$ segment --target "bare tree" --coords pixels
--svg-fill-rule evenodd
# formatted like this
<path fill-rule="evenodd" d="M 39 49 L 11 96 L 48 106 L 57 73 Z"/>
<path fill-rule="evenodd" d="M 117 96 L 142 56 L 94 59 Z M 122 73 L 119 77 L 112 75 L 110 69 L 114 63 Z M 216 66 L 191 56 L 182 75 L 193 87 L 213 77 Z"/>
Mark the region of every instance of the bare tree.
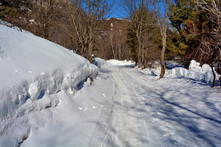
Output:
<path fill-rule="evenodd" d="M 170 0 L 153 0 L 152 2 L 155 10 L 157 14 L 158 20 L 158 24 L 160 28 L 161 37 L 162 45 L 161 55 L 160 60 L 161 68 L 160 77 L 158 78 L 163 78 L 165 73 L 166 68 L 165 61 L 166 41 L 167 43 L 167 32 L 169 24 L 168 25 L 169 19 L 168 14 L 170 2 Z"/>
<path fill-rule="evenodd" d="M 220 74 L 221 74 L 221 66 L 220 68 L 221 62 L 221 42 L 220 44 L 221 36 L 221 11 L 220 6 L 221 8 L 221 2 L 218 0 L 212 0 L 208 1 L 204 0 L 194 0 L 195 4 L 200 8 L 208 12 L 208 25 L 209 27 L 207 31 L 208 33 L 206 34 L 204 38 L 205 38 L 201 43 L 198 50 L 204 53 L 211 67 L 214 77 L 212 87 L 215 86 L 215 82 L 216 76 L 214 69 Z M 220 79 L 220 87 L 221 85 L 221 76 Z M 205 49 L 206 47 L 206 51 Z"/>
<path fill-rule="evenodd" d="M 209 0 L 211 1 L 203 0 L 194 0 L 194 1 L 197 5 L 198 6 L 205 10 L 209 11 L 210 12 L 216 16 L 216 17 L 221 18 L 221 12 L 220 7 L 221 3 L 220 0 Z"/>
<path fill-rule="evenodd" d="M 71 4 L 69 5 L 68 5 L 65 11 L 67 13 L 65 13 L 67 17 L 67 21 L 65 25 L 64 26 L 66 30 L 68 38 L 70 39 L 71 44 L 75 47 L 75 51 L 79 54 L 86 57 L 87 53 L 87 43 L 88 39 L 87 30 L 87 24 L 85 23 L 87 15 L 79 8 L 75 6 L 77 5 Z"/>
<path fill-rule="evenodd" d="M 124 0 L 124 6 L 125 8 L 128 12 L 130 16 L 131 23 L 130 30 L 134 32 L 136 36 L 137 43 L 137 47 L 136 51 L 137 57 L 136 61 L 138 65 L 139 66 L 141 67 L 143 63 L 144 58 L 144 54 L 141 53 L 145 50 L 144 49 L 143 43 L 144 32 L 146 28 L 147 22 L 148 4 L 145 0 L 136 0 L 135 2 L 130 0 Z"/>
<path fill-rule="evenodd" d="M 154 39 L 157 39 L 153 37 L 155 33 L 157 34 L 156 30 L 158 29 L 158 26 L 156 26 L 156 20 L 153 12 L 149 10 L 150 2 L 151 1 L 145 0 L 134 0 L 136 1 L 130 0 L 124 0 L 123 3 L 125 10 L 127 10 L 130 16 L 131 23 L 129 27 L 129 31 L 133 32 L 135 34 L 136 38 L 136 49 L 132 52 L 136 51 L 135 55 L 136 54 L 137 54 L 135 58 L 137 58 L 138 59 L 134 59 L 140 67 L 147 66 L 148 59 L 148 51 L 150 51 L 154 43 Z M 155 47 L 156 51 L 158 47 L 156 45 Z"/>
<path fill-rule="evenodd" d="M 124 47 L 123 43 L 127 42 L 126 41 L 126 35 L 125 31 L 126 32 L 125 28 L 127 24 L 126 22 L 128 21 L 124 20 L 120 20 L 112 18 L 112 19 L 109 20 L 110 24 L 109 23 L 110 27 L 110 28 L 108 32 L 109 40 L 111 48 L 111 49 L 113 56 L 114 59 L 124 59 L 128 57 L 126 57 L 123 58 L 124 55 L 125 57 L 124 53 L 123 49 Z"/>
<path fill-rule="evenodd" d="M 50 39 L 51 33 L 52 33 L 54 28 L 53 27 L 59 24 L 58 17 L 59 15 L 62 11 L 61 5 L 63 1 L 61 0 L 32 0 L 29 7 L 30 11 L 27 13 L 26 17 L 32 22 L 28 22 L 32 24 L 29 29 L 37 35 L 38 35 L 47 39 Z"/>
<path fill-rule="evenodd" d="M 110 18 L 112 19 L 104 19 L 100 21 L 99 22 L 99 27 L 101 30 L 99 35 L 97 38 L 96 43 L 96 47 L 97 49 L 95 55 L 97 55 L 105 59 L 114 59 L 112 58 L 119 59 L 129 59 L 129 55 L 128 48 L 126 42 L 127 27 L 130 22 L 127 20 L 120 19 L 114 18 Z"/>
<path fill-rule="evenodd" d="M 109 1 L 107 0 L 72 0 L 75 11 L 73 15 L 72 13 L 73 16 L 71 16 L 72 20 L 72 23 L 76 26 L 75 29 L 76 30 L 78 34 L 77 34 L 80 39 L 79 38 L 79 42 L 81 45 L 83 50 L 86 50 L 86 54 L 88 55 L 88 59 L 90 59 L 91 54 L 93 53 L 96 37 L 99 32 L 98 24 L 98 20 L 100 20 L 104 18 L 108 13 L 110 11 L 111 5 Z M 75 20 L 73 19 L 77 19 L 77 21 Z"/>

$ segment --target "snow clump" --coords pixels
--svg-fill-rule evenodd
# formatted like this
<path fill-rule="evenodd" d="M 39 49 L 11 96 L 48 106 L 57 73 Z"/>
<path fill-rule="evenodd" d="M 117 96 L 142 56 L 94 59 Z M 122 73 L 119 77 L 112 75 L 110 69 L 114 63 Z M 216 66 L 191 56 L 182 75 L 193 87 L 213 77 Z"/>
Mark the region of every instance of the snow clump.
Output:
<path fill-rule="evenodd" d="M 184 78 L 188 78 L 193 80 L 202 81 L 211 85 L 213 81 L 213 74 L 210 66 L 207 64 L 202 65 L 202 68 L 200 65 L 200 63 L 199 63 L 194 60 L 192 60 L 189 67 L 189 70 L 188 70 L 184 68 L 179 67 L 171 69 L 171 71 L 169 71 L 169 76 L 173 77 Z M 214 73 L 216 74 L 216 85 L 218 86 L 219 81 L 219 77 L 218 73 Z"/>
<path fill-rule="evenodd" d="M 130 60 L 129 61 L 125 60 L 122 60 L 122 61 L 114 59 L 109 59 L 111 60 L 107 60 L 108 63 L 112 65 L 123 66 L 135 66 L 135 62 Z"/>

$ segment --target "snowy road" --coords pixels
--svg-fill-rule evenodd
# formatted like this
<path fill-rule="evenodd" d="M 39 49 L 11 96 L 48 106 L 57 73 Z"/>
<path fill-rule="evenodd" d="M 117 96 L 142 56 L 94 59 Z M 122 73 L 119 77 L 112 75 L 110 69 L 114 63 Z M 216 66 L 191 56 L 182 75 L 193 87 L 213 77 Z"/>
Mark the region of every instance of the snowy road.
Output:
<path fill-rule="evenodd" d="M 192 59 L 189 70 L 182 68 L 174 68 L 168 71 L 165 78 L 157 81 L 158 68 L 141 70 L 129 67 L 135 64 L 130 61 L 106 60 L 95 58 L 95 62 L 99 69 L 94 65 L 90 64 L 89 61 L 67 49 L 51 42 L 35 36 L 30 33 L 0 25 L 0 34 L 5 34 L 0 36 L 0 65 L 1 69 L 0 76 L 0 147 L 119 147 L 169 147 L 173 146 L 192 147 L 221 147 L 221 89 L 216 87 L 211 89 L 208 85 L 211 83 L 213 76 L 209 65 L 198 66 L 201 65 Z M 171 68 L 180 65 L 173 62 L 166 62 Z"/>
<path fill-rule="evenodd" d="M 160 80 L 153 74 L 144 70 L 135 69 L 129 67 L 105 65 L 101 70 L 97 78 L 91 84 L 88 80 L 79 91 L 73 95 L 63 91 L 56 94 L 43 97 L 40 101 L 45 102 L 49 97 L 52 102 L 58 100 L 59 104 L 48 109 L 34 110 L 29 114 L 22 116 L 20 120 L 28 120 L 24 124 L 17 120 L 16 125 L 25 128 L 28 124 L 31 129 L 28 129 L 27 139 L 21 144 L 21 147 L 52 147 L 71 147 L 75 146 L 90 147 L 178 147 L 218 147 L 221 143 L 221 101 L 220 97 L 221 91 L 217 88 L 212 89 L 201 82 L 192 80 L 167 77 Z"/>
<path fill-rule="evenodd" d="M 109 132 L 107 146 L 140 146 L 146 143 L 147 131 L 145 127 L 145 126 L 142 114 L 142 107 L 139 98 L 130 86 L 127 80 L 126 82 L 124 78 L 124 76 L 122 76 L 127 74 L 123 69 L 121 73 L 119 70 L 121 70 L 117 68 L 117 70 L 113 71 L 112 76 L 116 85 L 116 93 L 114 97 L 114 104 L 111 117 L 112 117 L 112 123 L 110 127 L 112 131 Z"/>
<path fill-rule="evenodd" d="M 130 68 L 112 67 L 111 74 L 116 87 L 116 91 L 113 100 L 112 106 L 107 109 L 99 121 L 99 124 L 96 128 L 95 132 L 101 136 L 102 136 L 99 141 L 95 141 L 92 139 L 98 139 L 95 134 L 92 138 L 89 146 L 114 146 L 129 147 L 135 146 L 139 147 L 144 146 L 156 147 L 160 146 L 164 147 L 171 146 L 219 146 L 221 143 L 220 131 L 221 133 L 221 117 L 220 104 L 216 104 L 213 102 L 221 100 L 217 100 L 220 90 L 215 89 L 213 90 L 203 85 L 182 79 L 164 79 L 158 80 L 153 76 L 147 76 L 144 72 Z"/>

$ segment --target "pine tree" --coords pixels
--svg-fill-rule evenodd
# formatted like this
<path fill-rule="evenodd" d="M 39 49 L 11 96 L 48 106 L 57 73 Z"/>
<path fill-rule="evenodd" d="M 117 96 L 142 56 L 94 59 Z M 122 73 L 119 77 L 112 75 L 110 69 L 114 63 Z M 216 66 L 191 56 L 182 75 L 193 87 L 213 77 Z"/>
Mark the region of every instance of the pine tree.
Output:
<path fill-rule="evenodd" d="M 185 40 L 184 42 L 183 39 L 182 40 L 180 33 L 179 35 L 178 31 L 173 32 L 168 38 L 167 41 L 167 51 L 168 49 L 167 55 L 170 58 L 178 56 L 183 57 L 185 54 L 187 49 L 189 48 L 188 44 L 185 44 Z"/>
<path fill-rule="evenodd" d="M 170 9 L 170 13 L 169 17 L 172 25 L 176 30 L 172 38 L 168 44 L 168 49 L 179 53 L 185 54 L 185 60 L 187 61 L 191 59 L 194 59 L 202 63 L 206 63 L 208 60 L 204 53 L 207 52 L 207 48 L 202 48 L 201 52 L 198 49 L 202 42 L 205 38 L 205 36 L 208 36 L 208 13 L 196 6 L 195 4 L 192 0 L 188 1 L 184 0 L 176 0 L 176 3 L 171 6 Z"/>

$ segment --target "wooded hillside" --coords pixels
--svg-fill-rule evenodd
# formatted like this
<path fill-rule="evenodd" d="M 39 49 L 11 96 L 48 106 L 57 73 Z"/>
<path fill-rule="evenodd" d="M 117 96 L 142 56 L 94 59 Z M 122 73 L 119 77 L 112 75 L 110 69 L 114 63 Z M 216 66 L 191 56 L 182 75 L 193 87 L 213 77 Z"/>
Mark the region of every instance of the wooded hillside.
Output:
<path fill-rule="evenodd" d="M 109 13 L 112 8 L 112 4 L 107 0 L 33 0 L 29 1 L 21 0 L 2 0 L 0 3 L 0 18 L 26 30 L 66 47 L 91 60 L 92 54 L 105 59 L 132 59 L 141 67 L 151 66 L 151 61 L 161 60 L 162 68 L 165 68 L 164 59 L 172 59 L 179 56 L 180 61 L 187 65 L 190 60 L 194 59 L 202 64 L 207 63 L 218 69 L 221 61 L 221 13 L 219 0 L 213 0 L 209 1 L 201 0 L 192 0 L 188 1 L 182 0 L 170 1 L 166 0 L 161 2 L 163 5 L 159 5 L 157 1 L 139 0 L 135 1 L 131 0 L 121 0 L 124 5 L 123 9 L 127 10 L 129 17 L 128 19 L 117 19 L 115 18 L 107 19 Z M 164 7 L 165 12 L 162 12 L 161 6 Z"/>

